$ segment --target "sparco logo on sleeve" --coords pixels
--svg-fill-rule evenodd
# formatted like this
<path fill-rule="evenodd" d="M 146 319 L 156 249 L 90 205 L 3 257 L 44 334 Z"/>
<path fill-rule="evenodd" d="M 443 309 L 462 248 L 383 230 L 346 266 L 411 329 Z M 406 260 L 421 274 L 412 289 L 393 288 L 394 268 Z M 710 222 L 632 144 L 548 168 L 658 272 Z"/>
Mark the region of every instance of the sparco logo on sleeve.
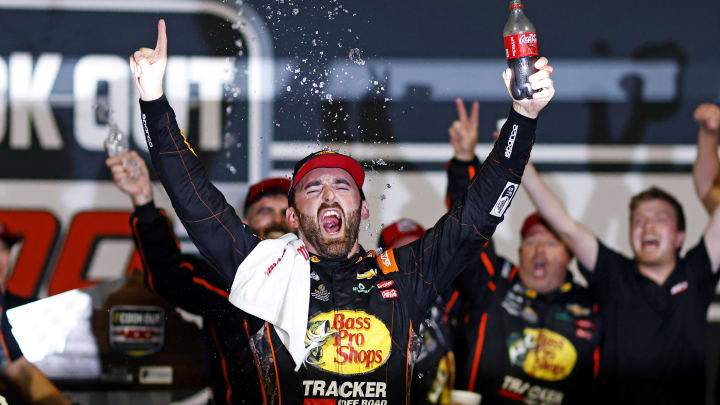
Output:
<path fill-rule="evenodd" d="M 517 124 L 513 124 L 513 125 L 504 154 L 506 158 L 510 158 L 511 156 L 518 129 L 518 125 Z"/>
<path fill-rule="evenodd" d="M 148 130 L 146 115 L 143 113 L 141 117 L 143 129 L 146 137 L 147 142 L 149 147 L 152 148 L 153 146 L 150 135 L 149 134 L 149 128 Z"/>
<path fill-rule="evenodd" d="M 490 212 L 490 214 L 497 217 L 501 217 L 505 212 L 507 208 L 512 200 L 516 192 L 519 185 L 511 182 L 507 182 L 505 187 L 504 187 L 503 191 Z"/>

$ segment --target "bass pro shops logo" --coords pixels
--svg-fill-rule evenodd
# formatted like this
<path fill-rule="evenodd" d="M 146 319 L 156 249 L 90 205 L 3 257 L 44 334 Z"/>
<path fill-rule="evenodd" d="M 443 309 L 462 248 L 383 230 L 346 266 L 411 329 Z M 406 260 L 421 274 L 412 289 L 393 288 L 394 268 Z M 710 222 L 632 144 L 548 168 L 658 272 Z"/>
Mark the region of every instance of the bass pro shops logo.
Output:
<path fill-rule="evenodd" d="M 377 318 L 362 311 L 342 310 L 318 314 L 309 320 L 305 342 L 305 362 L 322 370 L 343 375 L 353 375 L 366 373 L 376 369 L 385 363 L 390 354 L 391 346 L 391 340 L 389 331 L 383 322 Z"/>
<path fill-rule="evenodd" d="M 514 332 L 507 339 L 509 361 L 514 366 L 521 367 L 526 374 L 532 377 L 548 381 L 558 381 L 567 377 L 573 370 L 577 360 L 577 351 L 571 342 L 562 335 L 546 329 L 525 328 L 522 333 Z"/>

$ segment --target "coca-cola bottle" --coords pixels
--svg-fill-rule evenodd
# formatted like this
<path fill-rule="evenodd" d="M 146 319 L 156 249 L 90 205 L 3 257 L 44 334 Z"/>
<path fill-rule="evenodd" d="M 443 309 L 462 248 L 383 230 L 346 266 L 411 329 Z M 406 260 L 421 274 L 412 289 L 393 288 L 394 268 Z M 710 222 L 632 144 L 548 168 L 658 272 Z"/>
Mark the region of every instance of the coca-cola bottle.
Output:
<path fill-rule="evenodd" d="M 508 65 L 512 71 L 511 90 L 513 97 L 517 100 L 528 98 L 532 98 L 534 92 L 527 78 L 538 70 L 533 66 L 538 58 L 537 34 L 533 25 L 523 12 L 523 5 L 521 0 L 510 0 L 510 15 L 503 32 L 506 55 Z"/>

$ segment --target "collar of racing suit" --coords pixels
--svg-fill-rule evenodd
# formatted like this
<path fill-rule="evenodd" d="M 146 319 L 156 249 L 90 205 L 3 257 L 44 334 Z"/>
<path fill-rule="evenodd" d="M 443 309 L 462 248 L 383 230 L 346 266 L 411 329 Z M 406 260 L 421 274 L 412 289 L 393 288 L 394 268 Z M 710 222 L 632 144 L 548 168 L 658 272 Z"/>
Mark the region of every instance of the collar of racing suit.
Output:
<path fill-rule="evenodd" d="M 526 287 L 522 282 L 518 276 L 512 288 L 514 292 L 518 293 L 528 300 L 532 300 L 548 302 L 552 302 L 560 296 L 572 290 L 573 286 L 573 281 L 571 272 L 567 270 L 565 281 L 556 289 L 547 293 L 539 293 Z"/>
<path fill-rule="evenodd" d="M 313 267 L 319 267 L 333 269 L 345 266 L 349 264 L 354 264 L 360 262 L 368 254 L 361 245 L 359 248 L 359 252 L 352 256 L 348 258 L 344 257 L 340 258 L 327 258 L 314 254 L 310 253 L 310 262 Z"/>

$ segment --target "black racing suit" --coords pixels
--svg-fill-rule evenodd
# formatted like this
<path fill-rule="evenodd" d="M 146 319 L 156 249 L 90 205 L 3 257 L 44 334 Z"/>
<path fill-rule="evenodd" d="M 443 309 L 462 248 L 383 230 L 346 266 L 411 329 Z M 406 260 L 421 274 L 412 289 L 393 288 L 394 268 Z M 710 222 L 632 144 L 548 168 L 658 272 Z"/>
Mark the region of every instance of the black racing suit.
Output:
<path fill-rule="evenodd" d="M 487 267 L 483 270 L 491 274 L 489 288 L 491 292 L 481 300 L 472 303 L 466 326 L 466 337 L 470 343 L 468 364 L 459 387 L 481 393 L 483 397 L 483 404 L 523 404 L 534 405 L 591 404 L 596 396 L 596 379 L 599 366 L 599 346 L 602 336 L 600 316 L 588 290 L 572 282 L 570 273 L 564 284 L 552 293 L 540 294 L 526 288 L 517 275 L 517 268 L 505 259 L 487 250 Z M 466 276 L 474 273 L 464 273 L 458 280 L 470 284 Z"/>
<path fill-rule="evenodd" d="M 246 327 L 248 315 L 231 304 L 223 282 L 207 262 L 196 256 L 182 254 L 169 220 L 151 203 L 136 208 L 130 219 L 134 239 L 143 264 L 146 284 L 155 292 L 173 305 L 203 317 L 203 326 L 212 358 L 212 378 L 211 383 L 215 404 L 257 404 L 262 402 L 258 368 L 249 347 L 249 333 Z"/>
<path fill-rule="evenodd" d="M 549 294 L 539 294 L 526 288 L 517 276 L 518 268 L 506 259 L 496 255 L 494 247 L 488 247 L 460 274 L 455 283 L 466 311 L 465 329 L 468 346 L 468 362 L 460 373 L 458 388 L 482 393 L 482 404 L 506 404 L 551 405 L 592 403 L 596 395 L 596 380 L 599 367 L 599 346 L 602 336 L 600 317 L 589 290 L 573 283 L 569 271 L 565 284 Z M 479 163 L 476 158 L 473 162 L 463 162 L 453 159 L 448 165 L 448 196 L 452 204 L 469 182 Z"/>
<path fill-rule="evenodd" d="M 308 329 L 306 336 L 306 358 L 298 374 L 294 372 L 294 362 L 271 325 L 259 319 L 249 319 L 250 345 L 260 364 L 267 403 L 343 404 L 410 404 L 410 379 L 419 345 L 418 329 L 428 309 L 440 294 L 448 288 L 465 261 L 477 254 L 501 220 L 517 189 L 534 140 L 536 121 L 512 112 L 491 154 L 472 183 L 466 196 L 418 240 L 400 248 L 388 250 L 377 256 L 361 252 L 349 258 L 334 260 L 312 256 L 311 261 L 311 278 Z M 181 221 L 200 251 L 218 272 L 227 287 L 232 283 L 239 265 L 259 241 L 212 184 L 196 155 L 177 126 L 175 116 L 166 99 L 162 98 L 151 102 L 141 102 L 142 119 L 153 164 Z"/>
<path fill-rule="evenodd" d="M 450 393 L 454 387 L 456 374 L 455 363 L 455 354 L 453 350 L 453 335 L 446 311 L 449 299 L 447 295 L 452 296 L 452 291 L 449 291 L 434 304 L 430 309 L 425 320 L 420 324 L 420 335 L 423 342 L 421 350 L 418 356 L 411 387 L 412 387 L 411 395 L 413 403 L 419 405 L 423 404 L 427 405 L 446 404 L 450 403 Z"/>

